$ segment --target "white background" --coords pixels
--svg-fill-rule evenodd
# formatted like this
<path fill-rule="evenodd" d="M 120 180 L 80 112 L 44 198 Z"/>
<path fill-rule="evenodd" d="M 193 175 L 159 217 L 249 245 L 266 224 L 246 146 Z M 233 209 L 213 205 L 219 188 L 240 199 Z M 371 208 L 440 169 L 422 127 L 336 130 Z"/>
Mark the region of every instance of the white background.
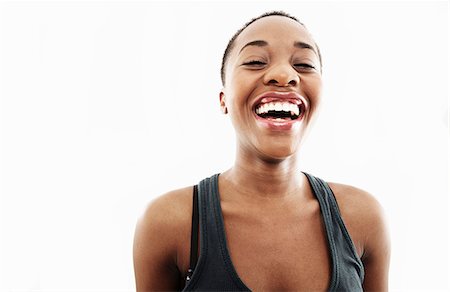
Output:
<path fill-rule="evenodd" d="M 219 72 L 222 53 L 229 38 L 249 19 L 269 10 L 284 10 L 300 18 L 310 30 L 321 48 L 324 65 L 325 100 L 321 115 L 302 149 L 303 169 L 327 180 L 355 185 L 374 194 L 386 210 L 392 240 L 391 291 L 449 290 L 448 109 L 449 2 L 261 2 L 229 3 L 81 2 L 1 2 L 0 7 L 0 123 L 1 128 L 0 233 L 0 291 L 133 291 L 132 244 L 135 222 L 151 199 L 172 189 L 193 184 L 205 177 L 226 170 L 234 161 L 234 133 L 228 118 L 220 113 L 218 100 L 221 87 Z"/>

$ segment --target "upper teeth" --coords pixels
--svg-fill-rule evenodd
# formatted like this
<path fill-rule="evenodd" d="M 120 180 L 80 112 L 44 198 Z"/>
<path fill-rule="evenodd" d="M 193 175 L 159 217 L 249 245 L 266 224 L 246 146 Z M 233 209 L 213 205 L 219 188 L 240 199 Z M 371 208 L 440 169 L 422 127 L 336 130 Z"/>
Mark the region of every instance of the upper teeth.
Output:
<path fill-rule="evenodd" d="M 289 102 L 269 102 L 271 103 L 260 104 L 256 109 L 256 113 L 258 114 L 262 114 L 267 113 L 270 111 L 283 111 L 290 112 L 296 115 L 299 115 L 299 107 L 296 105 Z"/>

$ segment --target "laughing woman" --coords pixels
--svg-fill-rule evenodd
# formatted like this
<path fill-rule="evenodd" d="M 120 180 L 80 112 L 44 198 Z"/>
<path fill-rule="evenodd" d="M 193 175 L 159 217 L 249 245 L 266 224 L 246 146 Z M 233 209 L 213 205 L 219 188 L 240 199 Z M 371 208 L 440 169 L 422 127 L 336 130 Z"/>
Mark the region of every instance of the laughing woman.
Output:
<path fill-rule="evenodd" d="M 390 248 L 387 231 L 379 204 L 371 195 L 360 189 L 346 185 L 326 182 L 299 169 L 299 149 L 308 130 L 316 116 L 321 99 L 321 57 L 318 47 L 303 24 L 293 17 L 282 12 L 271 12 L 255 18 L 238 31 L 228 44 L 222 62 L 222 77 L 223 87 L 220 93 L 220 108 L 230 117 L 236 133 L 237 147 L 235 162 L 231 169 L 203 180 L 199 184 L 170 192 L 156 199 L 150 204 L 136 229 L 134 248 L 134 261 L 137 291 L 169 290 L 226 291 L 387 291 Z"/>

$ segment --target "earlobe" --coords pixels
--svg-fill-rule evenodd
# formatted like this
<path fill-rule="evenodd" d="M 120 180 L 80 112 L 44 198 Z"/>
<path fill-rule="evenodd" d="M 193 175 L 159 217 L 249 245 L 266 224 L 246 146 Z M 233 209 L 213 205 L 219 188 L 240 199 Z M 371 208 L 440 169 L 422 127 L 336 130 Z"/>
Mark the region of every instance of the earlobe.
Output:
<path fill-rule="evenodd" d="M 221 91 L 220 94 L 220 105 L 221 109 L 224 114 L 227 114 L 228 112 L 226 105 L 225 99 L 225 95 L 223 91 Z"/>

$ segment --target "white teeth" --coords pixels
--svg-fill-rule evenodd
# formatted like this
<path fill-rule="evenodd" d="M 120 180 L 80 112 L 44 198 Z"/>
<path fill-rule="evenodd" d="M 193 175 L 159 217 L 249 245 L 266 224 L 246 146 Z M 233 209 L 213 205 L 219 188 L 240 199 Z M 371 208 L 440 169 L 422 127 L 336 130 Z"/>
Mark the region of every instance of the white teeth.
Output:
<path fill-rule="evenodd" d="M 299 106 L 289 102 L 272 102 L 268 103 L 259 105 L 256 109 L 256 113 L 259 114 L 264 114 L 269 112 L 270 111 L 284 111 L 292 113 L 298 116 L 299 114 Z"/>

